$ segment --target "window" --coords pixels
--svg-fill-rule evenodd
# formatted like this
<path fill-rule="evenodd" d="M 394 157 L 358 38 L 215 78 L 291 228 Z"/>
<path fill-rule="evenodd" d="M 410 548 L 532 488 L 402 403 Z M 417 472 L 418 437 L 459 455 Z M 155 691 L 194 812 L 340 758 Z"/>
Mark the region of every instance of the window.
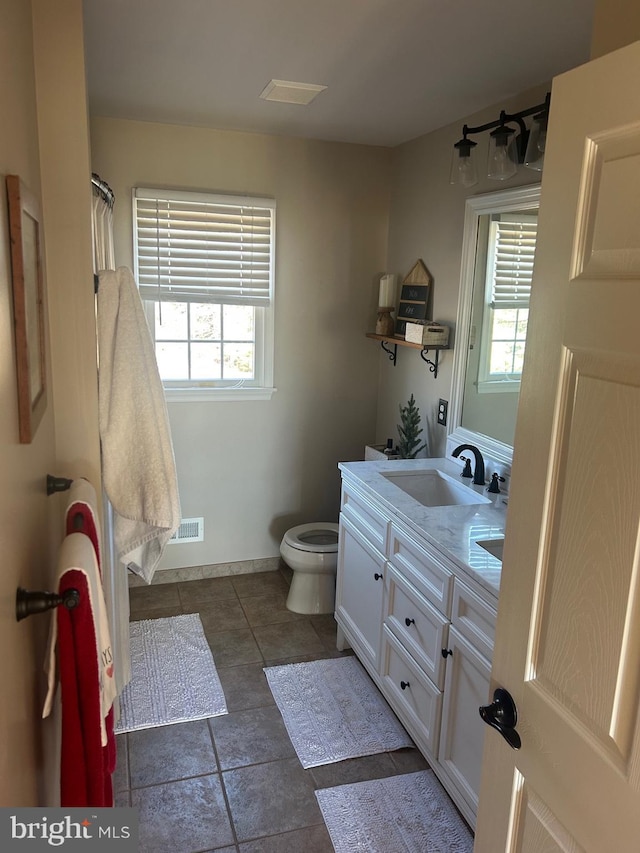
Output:
<path fill-rule="evenodd" d="M 275 201 L 270 199 L 137 188 L 133 192 L 136 277 L 154 341 L 160 374 L 169 399 L 208 399 L 269 398 L 273 390 L 273 336 Z"/>
<path fill-rule="evenodd" d="M 478 383 L 478 392 L 514 391 L 519 386 L 523 364 L 529 309 L 529 304 L 537 231 L 537 216 L 533 214 L 497 214 L 491 219 L 485 293 L 485 303 Z"/>

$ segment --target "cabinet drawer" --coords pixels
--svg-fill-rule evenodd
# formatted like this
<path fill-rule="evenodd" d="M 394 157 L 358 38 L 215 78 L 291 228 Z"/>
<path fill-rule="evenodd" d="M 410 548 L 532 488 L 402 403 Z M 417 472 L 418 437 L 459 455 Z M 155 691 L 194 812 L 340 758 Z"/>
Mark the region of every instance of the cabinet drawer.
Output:
<path fill-rule="evenodd" d="M 383 630 L 382 673 L 383 685 L 390 698 L 390 702 L 407 726 L 411 735 L 418 740 L 421 747 L 426 748 L 435 757 L 437 753 L 442 703 L 442 693 L 436 687 L 421 671 L 418 665 L 407 653 L 394 635 L 384 625 Z"/>
<path fill-rule="evenodd" d="M 453 575 L 446 566 L 442 557 L 426 543 L 418 545 L 415 541 L 415 534 L 408 533 L 392 522 L 391 527 L 388 555 L 390 562 L 445 616 L 449 616 Z"/>
<path fill-rule="evenodd" d="M 347 519 L 353 523 L 360 531 L 383 555 L 386 551 L 387 535 L 389 523 L 386 517 L 380 512 L 359 492 L 348 485 L 343 485 L 341 511 Z"/>
<path fill-rule="evenodd" d="M 466 638 L 482 654 L 491 662 L 495 636 L 496 610 L 484 601 L 474 592 L 456 579 L 453 588 L 452 613 L 451 619 L 452 623 L 462 636 Z"/>
<path fill-rule="evenodd" d="M 423 595 L 402 576 L 395 567 L 389 565 L 387 577 L 387 601 L 385 609 L 386 615 L 385 623 L 439 689 L 443 689 L 445 662 L 441 650 L 446 647 L 448 631 L 448 620 L 425 599 Z"/>

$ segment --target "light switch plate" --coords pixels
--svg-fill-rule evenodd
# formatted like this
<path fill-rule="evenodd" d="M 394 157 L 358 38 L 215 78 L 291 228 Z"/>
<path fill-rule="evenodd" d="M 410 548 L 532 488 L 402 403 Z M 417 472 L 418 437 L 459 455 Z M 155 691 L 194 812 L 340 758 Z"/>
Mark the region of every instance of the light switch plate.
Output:
<path fill-rule="evenodd" d="M 439 398 L 437 417 L 437 423 L 445 427 L 447 423 L 448 401 Z"/>

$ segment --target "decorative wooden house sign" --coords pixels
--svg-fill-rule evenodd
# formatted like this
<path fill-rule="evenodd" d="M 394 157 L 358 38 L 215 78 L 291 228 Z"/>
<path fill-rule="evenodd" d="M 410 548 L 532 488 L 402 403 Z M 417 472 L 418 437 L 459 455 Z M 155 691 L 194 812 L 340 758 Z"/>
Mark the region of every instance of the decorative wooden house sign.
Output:
<path fill-rule="evenodd" d="M 404 339 L 407 321 L 414 322 L 420 322 L 426 319 L 429 294 L 429 289 L 433 280 L 423 261 L 419 259 L 403 280 L 400 299 L 395 326 L 395 336 Z"/>

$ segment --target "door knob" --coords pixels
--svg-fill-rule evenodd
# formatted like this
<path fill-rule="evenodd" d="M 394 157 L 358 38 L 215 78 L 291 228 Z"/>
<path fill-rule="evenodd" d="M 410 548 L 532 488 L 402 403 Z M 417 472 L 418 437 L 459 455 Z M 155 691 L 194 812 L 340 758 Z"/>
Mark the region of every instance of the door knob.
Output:
<path fill-rule="evenodd" d="M 515 728 L 517 721 L 517 710 L 513 699 L 507 690 L 498 687 L 493 693 L 493 702 L 489 705 L 480 707 L 479 712 L 482 719 L 486 724 L 496 729 L 505 739 L 513 749 L 519 749 L 521 745 L 521 739 Z"/>

